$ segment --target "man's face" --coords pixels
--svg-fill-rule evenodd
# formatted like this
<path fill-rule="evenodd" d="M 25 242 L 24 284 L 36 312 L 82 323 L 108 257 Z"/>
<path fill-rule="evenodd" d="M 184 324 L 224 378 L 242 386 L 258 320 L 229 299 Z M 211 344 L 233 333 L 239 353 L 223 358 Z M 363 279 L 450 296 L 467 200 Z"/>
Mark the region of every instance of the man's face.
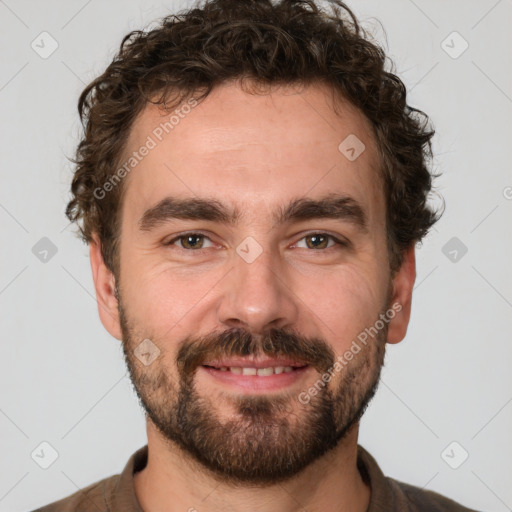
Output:
<path fill-rule="evenodd" d="M 280 89 L 267 96 L 247 94 L 233 84 L 216 89 L 159 141 L 154 130 L 170 116 L 150 105 L 135 122 L 124 156 L 128 157 L 152 138 L 156 144 L 126 178 L 123 205 L 118 284 L 120 321 L 125 355 L 135 388 L 148 415 L 167 442 L 185 451 L 194 461 L 226 481 L 264 484 L 288 479 L 335 446 L 359 418 L 375 390 L 383 360 L 388 325 L 383 326 L 340 371 L 334 371 L 328 383 L 321 378 L 351 346 L 361 332 L 370 327 L 390 308 L 391 286 L 385 231 L 385 205 L 376 149 L 369 122 L 349 104 L 341 105 L 338 116 L 333 110 L 330 92 L 319 85 L 302 90 Z M 147 367 L 134 353 L 141 342 L 148 339 L 161 353 Z M 366 147 L 355 160 L 350 149 L 338 150 L 341 142 L 354 134 Z M 239 370 L 258 366 L 281 367 L 281 374 L 269 371 Z M 298 398 L 316 383 L 318 391 L 306 401 Z M 332 204 L 315 202 L 343 197 L 352 199 Z M 171 201 L 196 201 L 175 208 Z M 214 201 L 215 210 L 199 201 Z"/>

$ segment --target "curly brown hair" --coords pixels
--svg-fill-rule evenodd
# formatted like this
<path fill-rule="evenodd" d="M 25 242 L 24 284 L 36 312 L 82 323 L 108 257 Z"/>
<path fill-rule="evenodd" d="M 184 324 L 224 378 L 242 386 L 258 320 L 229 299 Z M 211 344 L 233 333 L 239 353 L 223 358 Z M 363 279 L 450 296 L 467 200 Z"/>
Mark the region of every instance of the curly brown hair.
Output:
<path fill-rule="evenodd" d="M 263 86 L 324 83 L 353 104 L 371 121 L 379 153 L 386 205 L 386 227 L 391 273 L 402 265 L 404 251 L 423 238 L 431 227 L 441 217 L 426 204 L 432 188 L 432 179 L 438 176 L 430 172 L 427 165 L 432 159 L 431 139 L 434 134 L 429 118 L 421 111 L 406 104 L 406 87 L 393 72 L 393 64 L 382 50 L 362 28 L 351 10 L 340 0 L 330 0 L 331 13 L 319 8 L 313 0 L 284 0 L 274 3 L 270 0 L 209 0 L 202 5 L 163 18 L 155 29 L 133 31 L 124 37 L 119 51 L 103 74 L 90 83 L 79 97 L 78 108 L 84 131 L 73 161 L 77 165 L 71 188 L 73 196 L 66 208 L 67 218 L 78 223 L 80 238 L 89 243 L 95 233 L 99 237 L 105 265 L 117 275 L 118 267 L 118 247 L 123 186 L 116 186 L 106 197 L 98 198 L 94 192 L 112 177 L 118 166 L 133 122 L 149 102 L 170 108 L 193 96 L 200 102 L 213 88 L 228 81 L 246 81 Z"/>

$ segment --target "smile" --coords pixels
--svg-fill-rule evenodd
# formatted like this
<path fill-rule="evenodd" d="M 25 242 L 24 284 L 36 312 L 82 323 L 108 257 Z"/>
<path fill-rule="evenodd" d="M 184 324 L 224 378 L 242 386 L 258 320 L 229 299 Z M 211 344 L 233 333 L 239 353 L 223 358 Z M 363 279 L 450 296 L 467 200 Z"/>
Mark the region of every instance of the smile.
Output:
<path fill-rule="evenodd" d="M 302 362 L 289 360 L 261 361 L 242 361 L 237 360 L 210 362 L 199 367 L 200 374 L 211 380 L 217 385 L 225 386 L 231 390 L 243 394 L 259 393 L 284 389 L 297 384 L 314 368 Z"/>
<path fill-rule="evenodd" d="M 224 366 L 218 367 L 206 365 L 203 367 L 222 372 L 230 372 L 234 374 L 246 376 L 264 376 L 278 375 L 284 373 L 289 373 L 306 367 L 307 365 L 302 366 L 298 367 L 290 366 L 271 366 L 262 368 L 233 366 L 229 367 Z"/>

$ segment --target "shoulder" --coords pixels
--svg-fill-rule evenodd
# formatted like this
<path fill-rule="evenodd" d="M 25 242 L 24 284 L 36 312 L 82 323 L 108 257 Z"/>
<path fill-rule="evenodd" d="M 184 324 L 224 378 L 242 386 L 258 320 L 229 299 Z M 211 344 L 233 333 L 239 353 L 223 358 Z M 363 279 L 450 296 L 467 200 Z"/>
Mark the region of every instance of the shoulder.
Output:
<path fill-rule="evenodd" d="M 112 490 L 116 485 L 120 475 L 113 475 L 90 485 L 66 497 L 37 509 L 31 512 L 81 512 L 87 510 L 93 510 L 96 512 L 109 512 L 109 508 L 107 502 L 107 497 Z"/>
<path fill-rule="evenodd" d="M 391 510 L 403 512 L 477 512 L 476 510 L 468 508 L 456 502 L 451 499 L 433 491 L 426 490 L 416 486 L 385 476 L 374 458 L 362 446 L 358 445 L 358 468 L 365 482 L 371 487 L 370 504 L 368 512 L 387 512 Z"/>
<path fill-rule="evenodd" d="M 476 510 L 468 508 L 458 503 L 447 497 L 433 491 L 423 489 L 394 479 L 387 477 L 389 484 L 393 489 L 396 496 L 401 496 L 405 510 L 409 510 L 412 512 L 421 512 L 425 511 L 432 512 L 477 512 Z"/>

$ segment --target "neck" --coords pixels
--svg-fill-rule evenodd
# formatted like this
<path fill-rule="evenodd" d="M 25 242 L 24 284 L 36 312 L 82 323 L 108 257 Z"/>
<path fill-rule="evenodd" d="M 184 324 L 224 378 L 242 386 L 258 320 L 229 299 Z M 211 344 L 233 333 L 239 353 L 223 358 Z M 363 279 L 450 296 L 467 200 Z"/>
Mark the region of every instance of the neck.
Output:
<path fill-rule="evenodd" d="M 177 447 L 165 441 L 149 419 L 147 423 L 148 445 L 148 461 L 145 468 L 134 475 L 135 492 L 144 512 L 199 512 L 215 512 L 219 510 L 237 512 L 252 510 L 259 512 L 295 512 L 299 510 L 341 510 L 353 512 L 364 512 L 368 509 L 370 498 L 370 489 L 364 482 L 357 468 L 357 451 L 358 423 L 335 448 L 314 462 L 291 480 L 266 487 L 238 487 L 228 486 L 219 481 L 205 471 L 198 471 L 199 466 Z"/>

